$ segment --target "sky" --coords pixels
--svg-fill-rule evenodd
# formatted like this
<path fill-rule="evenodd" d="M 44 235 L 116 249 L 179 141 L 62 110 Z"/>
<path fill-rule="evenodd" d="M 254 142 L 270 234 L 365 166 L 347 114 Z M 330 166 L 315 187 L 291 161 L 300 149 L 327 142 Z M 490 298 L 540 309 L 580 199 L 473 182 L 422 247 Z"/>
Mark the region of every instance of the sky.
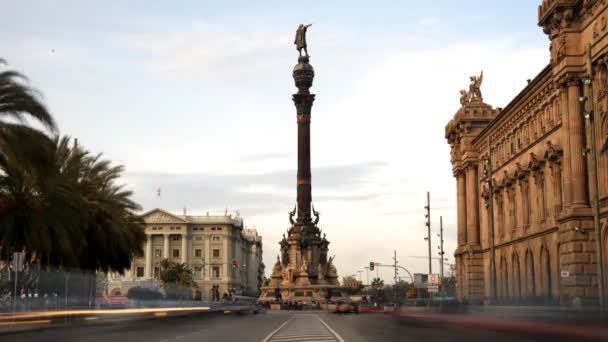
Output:
<path fill-rule="evenodd" d="M 154 1 L 22 0 L 0 2 L 0 12 L 7 14 L 0 23 L 1 57 L 7 60 L 10 68 L 25 73 L 55 116 L 62 134 L 78 138 L 82 145 L 127 168 L 124 181 L 144 210 L 158 207 L 180 214 L 185 207 L 189 214 L 240 212 L 247 227 L 255 227 L 263 237 L 264 260 L 269 274 L 279 251 L 278 242 L 289 226 L 288 212 L 293 207 L 296 195 L 296 115 L 291 96 L 296 91 L 291 74 L 298 56 L 292 41 L 299 23 L 313 23 L 306 36 L 316 76 L 311 91 L 317 95 L 312 111 L 311 138 L 313 201 L 321 216 L 319 227 L 326 233 L 340 276 L 355 275 L 366 281 L 365 267 L 371 260 L 389 265 L 396 250 L 399 264 L 415 274 L 428 272 L 424 208 L 427 190 L 431 192 L 432 250 L 437 258 L 439 216 L 443 216 L 445 249 L 450 264 L 456 244 L 456 184 L 451 172 L 449 147 L 444 137 L 444 128 L 459 107 L 459 90 L 468 88 L 468 77 L 484 71 L 482 90 L 485 102 L 503 108 L 549 61 L 549 41 L 537 24 L 537 1 L 524 0 L 496 1 L 384 1 Z M 378 275 L 387 283 L 393 283 L 393 268 L 381 268 Z M 409 280 L 402 270 L 398 276 Z"/>

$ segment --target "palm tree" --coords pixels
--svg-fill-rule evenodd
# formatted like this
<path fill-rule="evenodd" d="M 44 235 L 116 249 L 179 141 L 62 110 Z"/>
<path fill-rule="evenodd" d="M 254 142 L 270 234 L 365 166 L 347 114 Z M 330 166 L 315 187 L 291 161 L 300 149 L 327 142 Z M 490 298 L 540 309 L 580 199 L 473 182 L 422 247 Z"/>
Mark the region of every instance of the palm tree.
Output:
<path fill-rule="evenodd" d="M 26 126 L 5 123 L 0 126 L 0 241 L 2 241 L 1 258 L 8 261 L 13 251 L 26 251 L 26 260 L 33 262 L 40 261 L 44 265 L 56 266 L 61 264 L 74 265 L 78 263 L 78 254 L 83 236 L 81 229 L 83 207 L 80 197 L 75 191 L 74 182 L 62 176 L 55 166 L 53 141 L 44 134 Z"/>
<path fill-rule="evenodd" d="M 11 118 L 23 122 L 27 117 L 35 119 L 47 128 L 54 132 L 56 131 L 56 125 L 51 115 L 39 99 L 38 93 L 22 81 L 28 81 L 25 76 L 15 71 L 8 70 L 0 72 L 0 117 L 5 118 Z M 0 64 L 6 64 L 5 59 L 0 59 Z"/>
<path fill-rule="evenodd" d="M 371 285 L 372 287 L 377 289 L 378 288 L 382 288 L 384 285 L 384 283 L 382 279 L 380 278 L 374 278 L 372 281 Z"/>
<path fill-rule="evenodd" d="M 131 266 L 131 260 L 137 255 L 143 255 L 142 247 L 145 237 L 142 220 L 133 212 L 140 210 L 140 206 L 131 200 L 132 192 L 127 190 L 117 183 L 124 170 L 123 166 L 112 166 L 108 160 L 103 160 L 101 154 L 92 155 L 75 142 L 70 148 L 70 138 L 65 137 L 56 140 L 57 148 L 57 159 L 60 165 L 60 169 L 66 178 L 75 179 L 77 191 L 84 201 L 85 212 L 84 225 L 82 229 L 85 235 L 85 247 L 79 257 L 79 268 L 87 270 L 97 270 L 117 272 L 121 273 Z"/>

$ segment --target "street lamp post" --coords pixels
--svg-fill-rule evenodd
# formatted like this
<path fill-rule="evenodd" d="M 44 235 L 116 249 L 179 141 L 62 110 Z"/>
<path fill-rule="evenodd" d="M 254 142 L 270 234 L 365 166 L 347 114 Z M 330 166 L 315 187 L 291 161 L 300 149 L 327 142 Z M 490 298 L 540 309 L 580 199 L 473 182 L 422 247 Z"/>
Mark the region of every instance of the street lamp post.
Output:
<path fill-rule="evenodd" d="M 591 44 L 587 44 L 587 75 L 582 80 L 583 84 L 587 86 L 588 90 L 588 97 L 581 97 L 581 103 L 589 102 L 589 111 L 584 113 L 584 117 L 589 121 L 591 146 L 590 147 L 591 166 L 590 174 L 591 188 L 593 192 L 592 201 L 596 248 L 597 270 L 598 298 L 600 309 L 603 312 L 605 304 L 604 299 L 603 259 L 603 252 L 601 244 L 600 217 L 599 213 L 600 209 L 597 165 L 596 129 L 594 119 L 593 74 Z"/>
<path fill-rule="evenodd" d="M 496 304 L 497 295 L 496 276 L 495 253 L 494 228 L 493 199 L 493 178 L 492 180 L 493 173 L 491 160 L 492 156 L 492 151 L 490 137 L 487 138 L 488 154 L 483 160 L 484 164 L 483 173 L 488 189 L 488 194 L 485 205 L 488 211 L 488 219 L 490 243 L 490 265 L 491 287 L 491 294 L 492 302 Z"/>

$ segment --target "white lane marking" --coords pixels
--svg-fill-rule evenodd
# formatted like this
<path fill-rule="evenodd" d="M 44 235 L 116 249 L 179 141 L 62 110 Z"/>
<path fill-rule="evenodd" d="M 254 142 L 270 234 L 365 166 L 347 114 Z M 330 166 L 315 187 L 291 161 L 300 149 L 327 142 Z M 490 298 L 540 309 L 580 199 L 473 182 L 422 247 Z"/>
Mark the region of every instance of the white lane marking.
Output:
<path fill-rule="evenodd" d="M 176 339 L 180 339 L 184 337 L 183 335 L 179 335 L 181 336 L 177 336 Z"/>
<path fill-rule="evenodd" d="M 344 341 L 340 335 L 335 331 L 325 322 L 317 315 L 315 315 L 318 320 L 332 333 L 333 333 L 338 340 L 338 341 L 343 342 L 345 342 Z"/>
<path fill-rule="evenodd" d="M 161 342 L 168 342 L 168 340 L 166 339 L 164 340 L 158 341 Z"/>
<path fill-rule="evenodd" d="M 283 324 L 273 331 L 262 340 L 262 342 L 268 342 L 273 336 L 275 334 L 282 328 L 292 320 L 295 316 L 292 315 L 288 320 L 283 323 Z"/>

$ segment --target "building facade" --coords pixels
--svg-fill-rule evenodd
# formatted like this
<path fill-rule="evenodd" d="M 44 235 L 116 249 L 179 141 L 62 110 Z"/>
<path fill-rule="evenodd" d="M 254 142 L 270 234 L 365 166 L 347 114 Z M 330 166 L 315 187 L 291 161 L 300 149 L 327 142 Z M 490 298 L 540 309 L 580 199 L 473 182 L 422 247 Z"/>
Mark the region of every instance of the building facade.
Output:
<path fill-rule="evenodd" d="M 514 301 L 528 300 L 567 304 L 578 298 L 582 301 L 596 302 L 598 294 L 598 277 L 597 261 L 600 254 L 596 244 L 592 206 L 594 197 L 591 175 L 594 170 L 588 149 L 593 143 L 600 152 L 608 133 L 608 2 L 604 0 L 544 0 L 538 10 L 539 24 L 550 39 L 548 65 L 504 108 L 495 108 L 483 102 L 480 88 L 483 76 L 473 77 L 468 91 L 461 91 L 461 107 L 446 127 L 446 137 L 451 147 L 451 160 L 457 189 L 458 247 L 455 253 L 459 299 L 476 301 L 491 298 L 493 292 L 491 250 L 495 251 L 496 292 L 499 299 Z M 604 274 L 607 274 L 608 158 L 607 153 L 598 153 L 597 171 L 599 182 L 601 245 Z M 582 96 L 589 96 L 589 85 L 582 81 L 591 74 L 593 98 L 586 101 Z M 591 122 L 595 127 L 597 138 L 591 142 Z M 596 109 L 590 121 L 591 100 Z M 590 64 L 586 51 L 589 44 L 591 52 Z M 607 287 L 604 275 L 603 289 Z"/>
<path fill-rule="evenodd" d="M 158 281 L 161 269 L 160 264 L 164 258 L 175 262 L 187 264 L 193 272 L 194 280 L 204 299 L 210 299 L 212 286 L 218 285 L 221 294 L 233 288 L 247 295 L 257 295 L 264 275 L 264 266 L 262 260 L 262 238 L 255 229 L 244 228 L 243 219 L 238 216 L 234 217 L 226 212 L 222 216 L 206 215 L 199 216 L 189 215 L 184 211 L 183 215 L 176 215 L 160 209 L 154 209 L 142 215 L 145 225 L 146 239 L 143 256 L 133 260 L 132 268 L 123 275 L 110 274 L 109 287 L 110 295 L 125 294 L 131 286 L 162 286 Z"/>

